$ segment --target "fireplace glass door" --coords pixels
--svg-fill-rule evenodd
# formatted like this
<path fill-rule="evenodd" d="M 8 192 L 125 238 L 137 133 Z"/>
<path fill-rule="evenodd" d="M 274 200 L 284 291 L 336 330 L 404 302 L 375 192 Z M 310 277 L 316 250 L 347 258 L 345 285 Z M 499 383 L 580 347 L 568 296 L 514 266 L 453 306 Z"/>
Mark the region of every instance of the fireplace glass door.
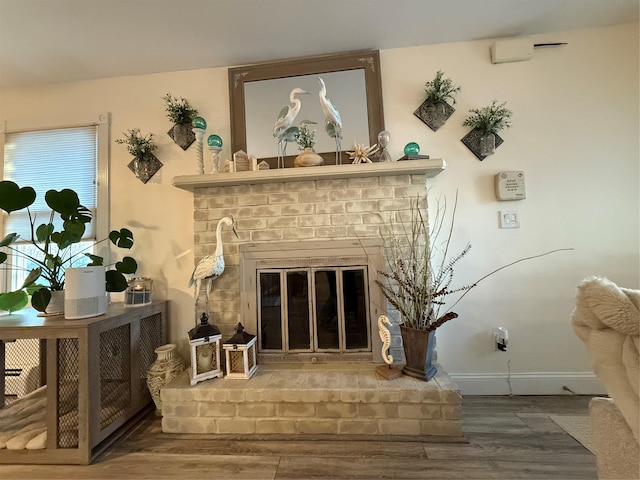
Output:
<path fill-rule="evenodd" d="M 339 353 L 371 351 L 368 307 L 367 268 L 360 267 L 328 267 L 289 269 L 270 269 L 258 270 L 259 288 L 258 297 L 259 345 L 261 351 L 270 352 L 303 353 L 308 352 L 328 352 Z"/>

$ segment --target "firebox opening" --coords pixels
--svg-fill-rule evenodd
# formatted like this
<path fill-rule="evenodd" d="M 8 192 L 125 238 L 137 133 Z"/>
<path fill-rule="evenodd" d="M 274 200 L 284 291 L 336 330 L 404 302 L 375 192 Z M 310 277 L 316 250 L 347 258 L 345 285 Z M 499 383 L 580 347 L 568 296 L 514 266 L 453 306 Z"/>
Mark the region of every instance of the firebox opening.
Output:
<path fill-rule="evenodd" d="M 262 269 L 257 271 L 258 299 L 259 351 L 284 353 L 295 352 L 323 352 L 342 353 L 371 351 L 368 305 L 367 266 L 350 266 L 346 267 L 322 267 L 299 269 Z"/>

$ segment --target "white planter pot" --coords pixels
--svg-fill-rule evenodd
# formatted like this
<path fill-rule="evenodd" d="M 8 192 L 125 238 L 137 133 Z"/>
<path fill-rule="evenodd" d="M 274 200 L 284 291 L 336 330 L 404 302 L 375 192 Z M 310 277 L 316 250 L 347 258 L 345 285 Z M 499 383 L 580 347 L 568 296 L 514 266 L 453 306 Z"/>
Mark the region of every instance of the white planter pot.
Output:
<path fill-rule="evenodd" d="M 43 317 L 48 317 L 59 316 L 63 315 L 64 311 L 65 303 L 65 290 L 59 291 L 51 291 L 51 298 L 45 312 L 39 312 L 36 316 Z"/>

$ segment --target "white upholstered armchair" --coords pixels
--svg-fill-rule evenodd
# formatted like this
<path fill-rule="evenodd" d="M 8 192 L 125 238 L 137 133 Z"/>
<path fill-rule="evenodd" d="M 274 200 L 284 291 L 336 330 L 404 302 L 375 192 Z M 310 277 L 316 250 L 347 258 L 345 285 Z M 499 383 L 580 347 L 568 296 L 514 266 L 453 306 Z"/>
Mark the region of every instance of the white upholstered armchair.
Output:
<path fill-rule="evenodd" d="M 640 403 L 639 399 L 640 369 L 639 343 L 640 327 L 640 290 L 621 288 L 605 278 L 592 277 L 586 279 L 578 286 L 575 309 L 572 315 L 572 322 L 575 333 L 586 345 L 595 374 L 604 386 L 610 398 L 593 398 L 590 404 L 590 412 L 599 479 L 638 479 L 640 466 L 639 432 L 640 428 Z"/>

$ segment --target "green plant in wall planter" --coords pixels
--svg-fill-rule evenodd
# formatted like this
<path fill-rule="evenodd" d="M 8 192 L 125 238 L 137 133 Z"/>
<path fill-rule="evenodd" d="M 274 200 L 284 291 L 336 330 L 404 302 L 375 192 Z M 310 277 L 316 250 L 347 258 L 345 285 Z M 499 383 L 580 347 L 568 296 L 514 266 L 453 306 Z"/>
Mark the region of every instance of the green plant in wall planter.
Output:
<path fill-rule="evenodd" d="M 56 190 L 48 190 L 45 195 L 45 201 L 51 210 L 46 223 L 36 224 L 36 217 L 29 208 L 36 200 L 36 192 L 31 186 L 21 187 L 11 181 L 1 181 L 0 186 L 0 209 L 9 214 L 19 211 L 25 211 L 29 219 L 31 238 L 22 240 L 17 233 L 9 233 L 0 243 L 0 264 L 6 264 L 10 253 L 14 258 L 14 263 L 24 260 L 29 272 L 22 286 L 18 290 L 0 293 L 0 309 L 11 312 L 24 308 L 27 304 L 30 295 L 33 308 L 41 312 L 46 312 L 52 297 L 52 292 L 63 291 L 65 284 L 64 270 L 69 267 L 96 266 L 103 266 L 103 257 L 82 252 L 75 244 L 81 242 L 87 226 L 92 220 L 91 211 L 82 205 L 76 192 L 70 189 Z M 112 270 L 106 270 L 105 280 L 107 292 L 123 292 L 127 287 L 127 280 L 124 274 L 135 274 L 138 265 L 134 258 L 126 256 L 120 261 L 115 263 Z M 125 228 L 111 231 L 108 238 L 96 243 L 109 241 L 118 248 L 130 249 L 133 245 L 133 233 Z M 33 246 L 29 253 L 16 248 L 15 243 L 21 240 Z"/>
<path fill-rule="evenodd" d="M 511 127 L 512 111 L 505 106 L 507 102 L 499 103 L 494 100 L 490 105 L 482 108 L 469 110 L 472 114 L 463 122 L 463 126 L 466 126 L 474 128 L 461 140 L 474 154 L 481 161 L 488 156 L 493 154 L 496 148 L 503 143 L 503 139 L 498 135 L 498 131 Z"/>
<path fill-rule="evenodd" d="M 129 169 L 134 173 L 139 180 L 146 184 L 149 180 L 163 165 L 152 152 L 158 148 L 154 141 L 154 134 L 152 133 L 144 137 L 138 128 L 134 128 L 129 130 L 123 134 L 124 138 L 115 140 L 116 143 L 126 145 L 128 151 L 134 158 L 128 165 Z"/>
<path fill-rule="evenodd" d="M 174 97 L 168 92 L 163 98 L 165 105 L 165 110 L 168 118 L 174 123 L 173 127 L 169 130 L 168 134 L 183 150 L 187 150 L 191 144 L 195 141 L 196 137 L 192 129 L 192 122 L 194 118 L 198 116 L 198 111 L 183 97 Z"/>
<path fill-rule="evenodd" d="M 455 85 L 451 79 L 447 78 L 443 78 L 444 74 L 441 70 L 436 72 L 434 79 L 425 83 L 425 99 L 418 109 L 413 113 L 434 131 L 437 131 L 455 111 L 452 105 L 457 104 L 454 95 L 461 91 L 461 87 Z"/>

